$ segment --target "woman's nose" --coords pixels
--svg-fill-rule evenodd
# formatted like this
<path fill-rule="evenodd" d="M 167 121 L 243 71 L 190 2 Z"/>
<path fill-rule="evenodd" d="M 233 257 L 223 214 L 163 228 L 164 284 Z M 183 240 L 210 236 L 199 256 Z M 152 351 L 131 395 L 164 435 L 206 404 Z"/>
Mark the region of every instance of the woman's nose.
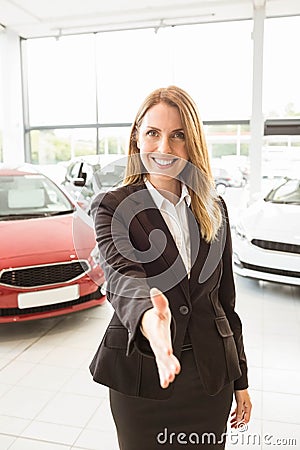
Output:
<path fill-rule="evenodd" d="M 159 142 L 158 151 L 158 152 L 163 153 L 171 153 L 172 150 L 171 149 L 169 140 L 168 136 L 162 136 Z"/>

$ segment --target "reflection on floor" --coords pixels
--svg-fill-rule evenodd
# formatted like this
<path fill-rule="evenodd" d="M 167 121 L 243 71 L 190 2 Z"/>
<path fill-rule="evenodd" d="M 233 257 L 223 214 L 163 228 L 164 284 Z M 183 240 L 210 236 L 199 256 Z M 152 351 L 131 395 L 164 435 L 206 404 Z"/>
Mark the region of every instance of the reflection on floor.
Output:
<path fill-rule="evenodd" d="M 111 315 L 111 306 L 107 303 L 94 309 L 60 318 L 24 323 L 5 324 L 0 326 L 0 450 L 63 450 L 76 449 L 117 450 L 115 433 L 107 399 L 107 390 L 92 381 L 88 371 L 88 364 L 99 342 Z M 279 439 L 286 450 L 300 448 L 300 326 L 300 288 L 250 280 L 237 277 L 237 308 L 243 320 L 245 340 L 250 369 L 250 390 L 254 405 L 252 422 L 247 431 L 229 434 L 228 449 L 244 448 L 267 449 Z M 284 439 L 290 439 L 290 445 L 283 445 Z"/>

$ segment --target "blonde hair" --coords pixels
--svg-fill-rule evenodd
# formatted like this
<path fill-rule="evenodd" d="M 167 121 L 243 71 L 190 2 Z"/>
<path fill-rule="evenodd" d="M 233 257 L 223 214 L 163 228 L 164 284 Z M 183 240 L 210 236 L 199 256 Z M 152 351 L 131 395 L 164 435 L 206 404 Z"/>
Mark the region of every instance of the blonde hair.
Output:
<path fill-rule="evenodd" d="M 185 144 L 189 157 L 189 161 L 179 176 L 187 185 L 191 199 L 191 208 L 200 226 L 202 236 L 207 242 L 211 242 L 216 236 L 222 221 L 222 217 L 217 194 L 215 190 L 213 177 L 211 171 L 208 152 L 202 123 L 195 103 L 187 92 L 176 86 L 170 86 L 166 88 L 159 88 L 148 95 L 138 111 L 131 129 L 130 138 L 127 167 L 124 181 L 124 185 L 138 184 L 142 183 L 145 175 L 145 169 L 140 158 L 138 156 L 140 152 L 137 146 L 137 141 L 139 128 L 145 115 L 150 108 L 162 102 L 177 108 L 180 114 L 181 119 L 185 136 Z"/>

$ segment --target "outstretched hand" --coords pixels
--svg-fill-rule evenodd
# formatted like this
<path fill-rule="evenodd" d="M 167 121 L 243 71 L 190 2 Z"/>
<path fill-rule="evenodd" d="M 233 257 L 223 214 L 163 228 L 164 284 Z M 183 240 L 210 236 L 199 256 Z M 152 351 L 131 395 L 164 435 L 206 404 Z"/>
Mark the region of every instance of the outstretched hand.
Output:
<path fill-rule="evenodd" d="M 180 371 L 180 363 L 173 353 L 170 326 L 171 328 L 171 313 L 167 297 L 160 291 L 156 288 L 151 288 L 150 294 L 153 307 L 145 312 L 142 318 L 141 325 L 141 330 L 144 335 L 149 341 L 151 347 L 154 354 L 159 374 L 160 382 L 162 388 L 167 388 L 170 383 L 174 381 L 175 377 Z"/>

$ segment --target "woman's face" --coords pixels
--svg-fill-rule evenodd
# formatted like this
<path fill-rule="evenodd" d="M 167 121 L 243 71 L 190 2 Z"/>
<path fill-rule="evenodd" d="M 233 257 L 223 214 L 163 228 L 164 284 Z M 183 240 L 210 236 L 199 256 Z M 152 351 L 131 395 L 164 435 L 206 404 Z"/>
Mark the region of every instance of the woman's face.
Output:
<path fill-rule="evenodd" d="M 186 141 L 182 123 L 178 109 L 163 102 L 149 109 L 143 118 L 138 133 L 137 145 L 140 150 L 141 159 L 149 175 L 150 182 L 156 180 L 156 184 L 160 181 L 164 182 L 176 179 L 184 167 L 188 159 L 188 152 L 186 146 Z"/>

